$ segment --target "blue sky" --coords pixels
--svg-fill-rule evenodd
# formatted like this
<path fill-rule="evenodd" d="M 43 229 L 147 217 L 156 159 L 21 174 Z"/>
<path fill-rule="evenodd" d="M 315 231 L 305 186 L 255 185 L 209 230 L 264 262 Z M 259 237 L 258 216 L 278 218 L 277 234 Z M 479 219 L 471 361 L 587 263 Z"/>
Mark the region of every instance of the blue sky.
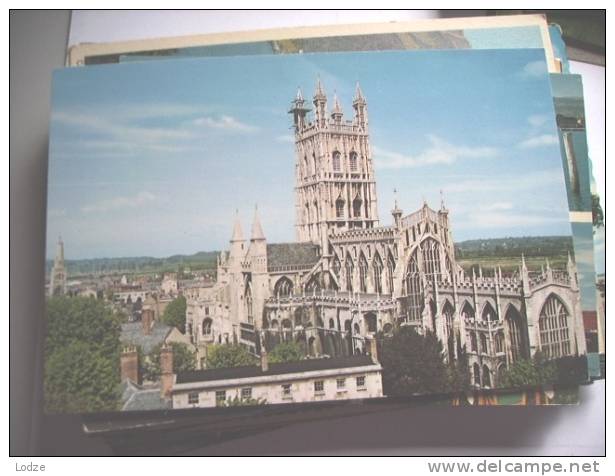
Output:
<path fill-rule="evenodd" d="M 367 99 L 381 223 L 390 224 L 394 188 L 405 214 L 420 208 L 423 198 L 436 208 L 442 189 L 451 215 L 454 240 L 509 236 L 571 234 L 550 89 L 542 49 L 344 53 L 191 59 L 63 69 L 54 74 L 49 168 L 47 252 L 52 258 L 58 234 L 64 238 L 67 258 L 126 256 L 160 256 L 226 248 L 230 237 L 235 209 L 239 209 L 246 233 L 257 202 L 265 234 L 270 242 L 294 241 L 294 148 L 288 107 L 299 85 L 310 99 L 319 74 L 331 101 L 335 90 L 349 119 L 355 83 L 358 79 Z"/>

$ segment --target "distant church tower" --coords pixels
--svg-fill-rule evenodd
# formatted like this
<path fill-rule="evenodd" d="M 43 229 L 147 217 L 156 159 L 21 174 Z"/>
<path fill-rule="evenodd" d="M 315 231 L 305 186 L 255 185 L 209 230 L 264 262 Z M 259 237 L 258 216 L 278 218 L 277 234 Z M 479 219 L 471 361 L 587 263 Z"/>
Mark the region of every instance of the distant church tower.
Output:
<path fill-rule="evenodd" d="M 307 122 L 308 109 L 300 89 L 288 112 L 293 115 L 295 134 L 296 156 L 296 232 L 298 241 L 320 244 L 323 255 L 328 255 L 328 236 L 332 233 L 358 228 L 372 228 L 379 225 L 377 206 L 376 188 L 368 132 L 367 104 L 358 83 L 353 101 L 354 116 L 352 121 L 343 120 L 343 112 L 338 99 L 334 97 L 333 111 L 327 118 L 327 100 L 320 78 L 313 98 L 314 112 L 313 122 Z"/>
<path fill-rule="evenodd" d="M 66 273 L 64 261 L 64 246 L 61 237 L 59 237 L 57 245 L 55 258 L 50 277 L 49 295 L 52 296 L 64 294 L 66 293 Z"/>

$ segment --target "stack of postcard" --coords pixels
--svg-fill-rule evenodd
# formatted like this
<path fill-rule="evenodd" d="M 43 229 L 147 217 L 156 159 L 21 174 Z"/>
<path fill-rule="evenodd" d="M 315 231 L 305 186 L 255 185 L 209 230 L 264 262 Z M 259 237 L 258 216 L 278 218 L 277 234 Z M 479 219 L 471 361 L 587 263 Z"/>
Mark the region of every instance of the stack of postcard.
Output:
<path fill-rule="evenodd" d="M 601 210 L 592 188 L 581 77 L 570 73 L 560 32 L 538 15 L 269 31 L 73 47 L 68 66 L 54 75 L 48 183 L 45 403 L 47 412 L 104 413 L 106 425 L 118 411 L 186 409 L 200 418 L 246 417 L 256 410 L 294 420 L 298 406 L 315 418 L 436 400 L 454 405 L 555 404 L 578 402 L 578 386 L 601 376 L 600 360 L 604 358 L 604 287 L 597 290 L 593 235 L 601 236 Z"/>

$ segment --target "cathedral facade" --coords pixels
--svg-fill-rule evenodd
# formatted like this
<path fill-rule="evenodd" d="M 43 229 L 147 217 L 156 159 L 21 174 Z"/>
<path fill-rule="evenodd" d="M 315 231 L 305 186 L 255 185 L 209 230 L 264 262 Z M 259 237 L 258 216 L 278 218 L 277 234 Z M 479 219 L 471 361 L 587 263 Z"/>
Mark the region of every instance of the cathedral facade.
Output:
<path fill-rule="evenodd" d="M 391 212 L 390 225 L 379 224 L 376 187 L 369 137 L 367 102 L 358 84 L 353 101 L 353 118 L 346 121 L 337 97 L 329 114 L 323 85 L 318 81 L 313 99 L 313 114 L 299 90 L 290 107 L 295 135 L 295 175 L 296 243 L 267 243 L 256 209 L 249 238 L 245 237 L 238 218 L 235 222 L 229 248 L 218 256 L 216 285 L 188 299 L 187 327 L 203 358 L 208 343 L 241 342 L 257 354 L 281 341 L 298 341 L 310 355 L 349 355 L 365 352 L 367 341 L 377 332 L 389 333 L 399 326 L 413 326 L 419 333 L 434 332 L 442 342 L 446 359 L 455 359 L 462 348 L 467 352 L 474 386 L 486 388 L 496 386 L 501 371 L 519 359 L 532 357 L 540 349 L 549 359 L 586 353 L 576 268 L 569 256 L 566 269 L 552 269 L 547 262 L 540 272 L 529 271 L 521 255 L 517 272 L 505 274 L 499 269 L 468 275 L 456 262 L 448 209 L 443 202 L 435 210 L 425 203 L 417 210 L 405 215 L 396 202 Z"/>

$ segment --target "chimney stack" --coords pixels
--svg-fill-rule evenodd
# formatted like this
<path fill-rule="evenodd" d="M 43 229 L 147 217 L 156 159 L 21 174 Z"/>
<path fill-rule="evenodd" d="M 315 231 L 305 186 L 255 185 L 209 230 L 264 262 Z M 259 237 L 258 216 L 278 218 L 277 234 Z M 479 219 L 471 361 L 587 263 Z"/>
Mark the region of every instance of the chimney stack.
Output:
<path fill-rule="evenodd" d="M 153 326 L 154 320 L 154 310 L 148 308 L 146 309 L 142 309 L 141 317 L 143 334 L 145 335 L 149 335 Z"/>
<path fill-rule="evenodd" d="M 137 350 L 135 346 L 128 346 L 123 349 L 120 358 L 121 383 L 127 379 L 139 385 L 139 377 L 138 354 Z"/>
<path fill-rule="evenodd" d="M 161 397 L 169 399 L 174 382 L 173 365 L 173 352 L 172 347 L 164 343 L 161 348 L 160 355 L 161 381 Z"/>
<path fill-rule="evenodd" d="M 367 338 L 367 346 L 368 352 L 372 359 L 374 363 L 378 363 L 379 361 L 378 359 L 377 342 L 376 338 L 372 337 L 371 338 Z"/>

